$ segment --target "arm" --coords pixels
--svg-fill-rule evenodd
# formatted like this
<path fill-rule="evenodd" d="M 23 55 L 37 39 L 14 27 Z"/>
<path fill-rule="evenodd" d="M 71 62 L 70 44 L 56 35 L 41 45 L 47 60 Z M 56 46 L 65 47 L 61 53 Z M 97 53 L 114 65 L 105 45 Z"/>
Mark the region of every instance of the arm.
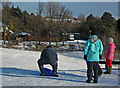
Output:
<path fill-rule="evenodd" d="M 87 60 L 87 56 L 89 48 L 89 44 L 90 46 L 89 41 L 91 40 L 87 40 L 87 41 L 84 48 L 84 60 Z"/>
<path fill-rule="evenodd" d="M 108 53 L 109 49 L 109 46 L 107 45 L 105 52 L 105 57 L 107 60 L 108 57 L 108 55 L 109 51 Z"/>
<path fill-rule="evenodd" d="M 110 53 L 114 53 L 116 45 L 115 47 L 115 45 L 111 45 L 110 48 Z"/>
<path fill-rule="evenodd" d="M 100 44 L 99 53 L 99 59 L 102 59 L 102 57 L 103 45 L 101 41 L 100 40 Z"/>
<path fill-rule="evenodd" d="M 88 53 L 89 44 L 89 40 L 87 40 L 87 41 L 84 48 L 84 55 L 87 55 Z"/>
<path fill-rule="evenodd" d="M 99 51 L 99 55 L 102 55 L 103 49 L 103 45 L 101 41 L 100 42 L 100 46 Z"/>

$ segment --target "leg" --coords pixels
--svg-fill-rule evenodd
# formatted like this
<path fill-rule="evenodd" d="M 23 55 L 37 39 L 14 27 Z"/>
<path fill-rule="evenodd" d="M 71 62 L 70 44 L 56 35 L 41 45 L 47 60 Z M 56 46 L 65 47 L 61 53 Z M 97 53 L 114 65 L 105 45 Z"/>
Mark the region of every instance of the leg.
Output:
<path fill-rule="evenodd" d="M 38 61 L 39 71 L 40 69 L 41 73 L 40 75 L 42 76 L 46 75 L 43 65 L 43 64 L 40 63 L 40 58 Z"/>
<path fill-rule="evenodd" d="M 106 72 L 103 73 L 108 74 L 109 72 L 109 61 L 110 60 L 106 59 Z"/>
<path fill-rule="evenodd" d="M 86 59 L 87 71 L 88 72 L 88 61 Z M 87 75 L 88 78 L 88 73 Z"/>
<path fill-rule="evenodd" d="M 97 83 L 98 81 L 98 62 L 94 62 L 93 71 L 94 69 L 94 83 Z"/>
<path fill-rule="evenodd" d="M 105 62 L 105 69 L 107 69 L 107 66 Z"/>
<path fill-rule="evenodd" d="M 58 67 L 57 61 L 55 64 L 51 64 L 51 65 L 53 69 L 53 74 L 58 77 L 57 72 L 57 65 Z"/>
<path fill-rule="evenodd" d="M 88 62 L 87 66 L 88 64 L 87 68 L 88 66 L 87 72 L 88 82 L 87 80 L 88 84 L 92 79 L 92 74 L 93 62 Z"/>
<path fill-rule="evenodd" d="M 109 74 L 111 74 L 112 68 L 112 60 L 109 60 Z"/>
<path fill-rule="evenodd" d="M 98 65 L 98 76 L 101 76 L 103 72 L 99 64 Z"/>

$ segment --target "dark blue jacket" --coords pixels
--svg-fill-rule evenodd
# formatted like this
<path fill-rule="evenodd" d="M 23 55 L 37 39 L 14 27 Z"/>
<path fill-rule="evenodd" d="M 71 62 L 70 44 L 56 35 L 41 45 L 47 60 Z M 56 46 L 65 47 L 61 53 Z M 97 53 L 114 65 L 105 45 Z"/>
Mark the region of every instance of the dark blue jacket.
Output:
<path fill-rule="evenodd" d="M 53 64 L 57 62 L 58 61 L 58 57 L 56 52 L 50 47 L 45 49 L 44 49 L 41 54 L 40 61 L 40 63 Z"/>

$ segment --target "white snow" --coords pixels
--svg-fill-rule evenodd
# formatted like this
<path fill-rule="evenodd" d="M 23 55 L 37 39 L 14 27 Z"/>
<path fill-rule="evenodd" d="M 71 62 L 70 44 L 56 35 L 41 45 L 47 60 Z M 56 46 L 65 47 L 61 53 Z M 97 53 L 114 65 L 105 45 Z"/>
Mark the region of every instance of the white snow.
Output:
<path fill-rule="evenodd" d="M 63 42 L 58 42 L 58 46 L 60 47 L 56 48 L 56 50 L 66 50 L 64 51 L 75 50 L 73 51 L 78 50 L 83 50 L 84 46 L 86 42 L 85 40 L 76 40 L 72 41 L 64 41 L 64 46 L 62 46 L 63 44 Z M 19 42 L 18 45 L 13 44 L 12 47 L 12 48 L 17 49 L 24 50 L 28 49 L 26 50 L 35 49 L 36 47 L 36 42 L 38 45 L 38 41 L 22 41 L 24 42 Z M 8 42 L 7 40 L 4 45 L 4 41 L 2 39 L 0 42 L 0 45 L 4 46 L 2 47 L 7 47 Z M 49 44 L 49 42 L 40 42 L 48 46 Z M 52 42 L 51 44 L 52 46 L 56 46 L 56 42 Z M 40 49 L 40 45 L 39 44 L 37 48 L 39 49 Z"/>
<path fill-rule="evenodd" d="M 2 51 L 2 53 L 0 53 L 2 57 L 0 64 L 1 65 L 2 63 L 0 70 L 2 70 L 2 74 L 0 71 L 0 77 L 2 77 L 2 86 L 118 86 L 118 78 L 120 75 L 118 74 L 118 70 L 112 70 L 112 74 L 111 75 L 107 75 L 103 74 L 99 79 L 99 81 L 97 84 L 91 83 L 87 83 L 85 82 L 87 78 L 87 73 L 86 75 L 87 70 L 86 63 L 83 59 L 83 52 L 78 51 L 66 53 L 58 53 L 59 60 L 58 63 L 58 73 L 59 77 L 51 77 L 45 76 L 43 77 L 39 76 L 40 72 L 37 63 L 37 61 L 40 57 L 41 52 L 28 51 L 16 50 L 12 49 L 0 48 L 0 51 Z M 44 66 L 51 69 L 51 67 L 50 65 L 46 65 Z"/>

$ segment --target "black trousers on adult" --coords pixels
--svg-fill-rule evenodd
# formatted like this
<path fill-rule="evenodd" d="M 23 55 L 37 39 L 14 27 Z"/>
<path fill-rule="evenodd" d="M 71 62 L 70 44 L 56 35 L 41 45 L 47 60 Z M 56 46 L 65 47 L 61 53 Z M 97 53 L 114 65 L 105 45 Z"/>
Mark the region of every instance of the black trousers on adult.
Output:
<path fill-rule="evenodd" d="M 94 82 L 98 82 L 98 62 L 92 62 L 88 61 L 87 68 L 87 76 L 89 81 L 92 80 L 92 73 L 93 75 L 92 71 L 93 69 L 94 73 Z"/>
<path fill-rule="evenodd" d="M 40 71 L 41 71 L 41 74 L 45 74 L 45 71 L 43 65 L 48 64 L 50 64 L 51 65 L 53 70 L 53 74 L 57 74 L 57 66 L 58 66 L 57 62 L 53 63 L 47 62 L 40 59 L 37 61 Z"/>

